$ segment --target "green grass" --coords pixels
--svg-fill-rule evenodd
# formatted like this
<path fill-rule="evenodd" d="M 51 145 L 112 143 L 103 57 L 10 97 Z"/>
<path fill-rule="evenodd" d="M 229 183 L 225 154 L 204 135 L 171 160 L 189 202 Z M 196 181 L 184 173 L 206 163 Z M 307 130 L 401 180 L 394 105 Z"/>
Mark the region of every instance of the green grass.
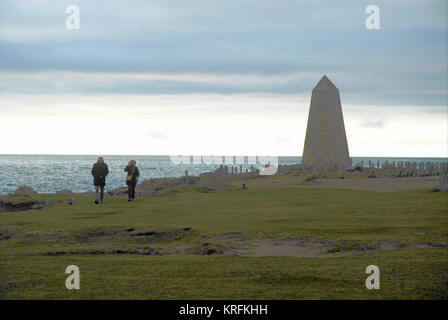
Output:
<path fill-rule="evenodd" d="M 448 298 L 448 248 L 403 248 L 384 251 L 365 251 L 337 257 L 332 256 L 315 258 L 283 257 L 251 257 L 219 255 L 203 256 L 192 255 L 150 256 L 121 254 L 46 256 L 42 253 L 53 251 L 143 246 L 165 248 L 186 245 L 198 245 L 211 237 L 231 232 L 240 232 L 243 237 L 281 239 L 306 237 L 341 242 L 340 250 L 345 251 L 363 244 L 373 246 L 380 241 L 397 241 L 403 244 L 430 243 L 448 243 L 448 193 L 430 193 L 426 190 L 410 190 L 386 193 L 335 189 L 312 189 L 289 187 L 259 187 L 245 190 L 229 190 L 213 193 L 206 193 L 194 188 L 179 188 L 164 195 L 128 203 L 124 198 L 107 198 L 103 206 L 95 206 L 91 197 L 55 195 L 35 195 L 28 197 L 16 197 L 16 201 L 35 199 L 53 204 L 48 209 L 0 214 L 0 236 L 10 234 L 15 235 L 7 240 L 0 240 L 0 297 L 5 298 L 43 299 L 47 298 L 78 299 L 126 298 L 157 299 L 401 299 Z M 121 230 L 125 228 L 134 228 L 138 231 L 166 232 L 167 236 L 150 240 L 134 240 L 126 238 L 90 238 L 86 236 L 92 232 Z M 65 285 L 65 267 L 70 264 L 79 265 L 81 272 L 81 290 L 66 290 Z M 366 290 L 364 283 L 366 278 L 365 269 L 370 264 L 379 265 L 381 273 L 381 290 Z M 49 238 L 48 234 L 59 229 L 72 239 Z M 75 205 L 67 206 L 67 198 L 75 197 Z M 181 231 L 187 227 L 193 230 Z"/>
<path fill-rule="evenodd" d="M 338 258 L 309 259 L 288 257 L 261 257 L 257 258 L 228 256 L 136 256 L 132 255 L 108 256 L 19 257 L 1 263 L 2 277 L 7 279 L 2 286 L 3 298 L 16 299 L 185 299 L 383 299 L 448 299 L 447 283 L 446 250 L 431 249 L 406 249 Z M 67 290 L 64 285 L 66 276 L 65 267 L 74 263 L 80 268 L 81 282 L 81 290 Z M 381 272 L 380 290 L 367 290 L 364 285 L 366 277 L 365 268 L 371 264 L 377 265 Z"/>

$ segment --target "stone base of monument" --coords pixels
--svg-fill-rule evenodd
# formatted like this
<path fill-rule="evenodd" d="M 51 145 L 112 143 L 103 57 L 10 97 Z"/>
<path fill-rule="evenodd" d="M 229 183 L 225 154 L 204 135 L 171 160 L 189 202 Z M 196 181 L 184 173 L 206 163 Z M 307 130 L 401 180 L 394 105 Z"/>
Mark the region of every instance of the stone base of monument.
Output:
<path fill-rule="evenodd" d="M 338 177 L 339 179 L 343 179 L 346 177 L 344 176 L 345 170 L 341 167 L 339 167 L 338 170 Z"/>

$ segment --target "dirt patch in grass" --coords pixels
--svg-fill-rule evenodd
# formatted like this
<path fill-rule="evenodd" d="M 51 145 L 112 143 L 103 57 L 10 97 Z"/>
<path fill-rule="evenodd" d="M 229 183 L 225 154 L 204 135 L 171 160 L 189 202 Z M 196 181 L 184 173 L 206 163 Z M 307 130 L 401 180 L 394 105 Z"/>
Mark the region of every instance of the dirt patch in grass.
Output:
<path fill-rule="evenodd" d="M 53 251 L 44 253 L 44 255 L 49 256 L 75 255 L 93 255 L 116 254 L 128 254 L 151 255 L 165 255 L 171 253 L 166 251 L 147 247 L 138 247 L 136 248 L 122 248 L 100 249 L 94 249 L 88 250 L 84 249 L 73 251 Z"/>
<path fill-rule="evenodd" d="M 209 243 L 205 243 L 201 245 L 200 246 L 191 248 L 186 251 L 187 254 L 202 255 L 207 255 L 220 254 L 229 253 L 229 248 L 224 246 L 220 244 Z"/>
<path fill-rule="evenodd" d="M 19 237 L 20 232 L 15 228 L 9 228 L 5 227 L 0 229 L 0 241 L 3 241 L 17 238 L 18 237 Z"/>
<path fill-rule="evenodd" d="M 254 257 L 275 256 L 287 256 L 309 258 L 319 258 L 343 256 L 361 252 L 368 252 L 409 248 L 448 248 L 448 243 L 436 242 L 404 243 L 397 241 L 384 240 L 368 243 L 304 237 L 281 239 L 263 239 L 246 237 L 242 232 L 232 232 L 209 236 L 203 236 L 198 240 L 191 237 L 193 230 L 185 228 L 169 231 L 139 230 L 135 228 L 130 227 L 122 229 L 110 230 L 85 229 L 73 234 L 57 230 L 43 234 L 33 232 L 21 233 L 19 229 L 9 228 L 0 229 L 0 241 L 7 241 L 15 239 L 23 244 L 33 245 L 37 242 L 42 242 L 49 246 L 62 246 L 66 244 L 89 247 L 72 250 L 67 250 L 47 251 L 43 255 L 52 256 L 71 255 L 122 254 L 157 255 L 229 255 Z"/>
<path fill-rule="evenodd" d="M 142 230 L 137 230 L 134 228 L 128 228 L 124 229 L 107 231 L 101 230 L 96 230 L 82 229 L 76 236 L 77 240 L 83 242 L 102 241 L 115 242 L 127 240 L 134 242 L 158 242 L 180 240 L 189 235 L 193 231 L 189 228 L 186 228 L 178 230 L 166 231 Z"/>
<path fill-rule="evenodd" d="M 38 210 L 43 209 L 47 207 L 46 204 L 35 200 L 22 202 L 10 201 L 6 201 L 2 200 L 1 202 L 0 200 L 0 212 L 16 212 L 30 210 Z"/>
<path fill-rule="evenodd" d="M 55 246 L 71 244 L 81 245 L 86 244 L 102 244 L 115 245 L 119 246 L 123 245 L 166 242 L 182 240 L 189 237 L 193 231 L 191 228 L 186 228 L 169 231 L 139 230 L 135 228 L 129 228 L 113 230 L 83 229 L 77 232 L 65 232 L 61 230 L 55 230 L 46 233 L 32 232 L 22 232 L 18 229 L 14 228 L 5 228 L 0 228 L 0 241 L 16 240 L 23 245 L 36 245 L 40 243 L 46 245 Z"/>
<path fill-rule="evenodd" d="M 343 256 L 359 252 L 390 250 L 406 248 L 432 248 L 436 247 L 447 248 L 448 245 L 444 243 L 428 243 L 402 244 L 398 242 L 384 241 L 375 245 L 362 245 L 335 244 L 333 241 L 301 238 L 299 239 L 286 239 L 282 240 L 262 239 L 252 239 L 243 243 L 238 246 L 227 245 L 220 242 L 207 242 L 191 246 L 182 246 L 171 248 L 133 247 L 128 247 L 89 249 L 83 249 L 72 251 L 52 251 L 44 253 L 44 255 L 51 256 L 74 255 L 134 254 L 145 255 L 230 255 L 255 257 L 274 256 L 287 256 L 307 258 L 323 258 L 328 257 Z"/>
<path fill-rule="evenodd" d="M 371 244 L 353 243 L 346 241 L 337 241 L 330 239 L 316 239 L 304 237 L 300 238 L 276 240 L 277 239 L 252 239 L 243 237 L 237 233 L 230 233 L 213 237 L 209 240 L 213 242 L 207 242 L 201 247 L 189 251 L 189 253 L 198 254 L 222 254 L 257 257 L 258 256 L 282 256 L 305 257 L 320 257 L 343 256 L 359 252 L 387 250 L 406 248 L 432 248 L 436 247 L 443 248 L 448 248 L 448 244 L 444 243 L 437 243 L 429 242 L 409 244 L 405 244 L 395 241 L 382 241 Z"/>

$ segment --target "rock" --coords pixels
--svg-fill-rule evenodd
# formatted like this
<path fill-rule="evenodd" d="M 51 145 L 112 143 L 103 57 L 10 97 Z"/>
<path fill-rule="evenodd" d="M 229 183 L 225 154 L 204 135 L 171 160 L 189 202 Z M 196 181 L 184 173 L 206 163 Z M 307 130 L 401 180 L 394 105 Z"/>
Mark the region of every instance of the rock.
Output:
<path fill-rule="evenodd" d="M 215 190 L 217 191 L 226 187 L 228 179 L 229 179 L 229 175 L 226 174 L 219 169 L 218 168 L 215 172 L 211 172 L 201 173 L 199 177 L 200 177 L 200 186 L 208 190 Z"/>
<path fill-rule="evenodd" d="M 70 195 L 73 194 L 72 190 L 67 189 L 63 189 L 65 190 L 56 191 L 56 194 Z"/>
<path fill-rule="evenodd" d="M 209 255 L 220 254 L 224 254 L 225 252 L 224 248 L 221 248 L 214 245 L 210 243 L 204 243 L 203 245 L 197 248 L 191 248 L 189 251 L 189 253 L 196 255 Z"/>
<path fill-rule="evenodd" d="M 10 202 L 0 201 L 0 212 L 13 212 L 29 210 L 36 210 L 43 209 L 45 208 L 45 204 L 37 201 L 15 202 L 15 201 Z"/>
<path fill-rule="evenodd" d="M 44 207 L 44 205 L 40 203 L 35 203 L 31 205 L 30 208 L 31 209 L 36 210 L 45 208 Z"/>
<path fill-rule="evenodd" d="M 14 192 L 13 194 L 14 196 L 28 194 L 36 194 L 37 192 L 31 187 L 23 185 L 24 186 L 19 186 Z"/>

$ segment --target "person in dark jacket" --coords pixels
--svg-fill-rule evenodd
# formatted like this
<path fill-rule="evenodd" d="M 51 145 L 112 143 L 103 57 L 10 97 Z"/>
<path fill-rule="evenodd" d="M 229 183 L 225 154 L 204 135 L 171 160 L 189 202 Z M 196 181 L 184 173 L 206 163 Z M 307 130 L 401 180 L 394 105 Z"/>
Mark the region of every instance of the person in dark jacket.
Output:
<path fill-rule="evenodd" d="M 139 174 L 139 170 L 137 166 L 136 165 L 136 161 L 132 160 L 131 160 L 125 168 L 124 171 L 127 172 L 126 183 L 128 186 L 128 201 L 130 201 L 134 200 L 135 196 L 135 189 L 136 185 L 138 182 Z"/>
<path fill-rule="evenodd" d="M 104 163 L 104 160 L 102 156 L 99 156 L 97 162 L 95 163 L 94 164 L 92 168 L 91 173 L 94 179 L 95 193 L 95 202 L 96 204 L 100 203 L 102 204 L 103 203 L 104 193 L 104 187 L 106 184 L 106 176 L 107 176 L 109 172 L 108 167 L 106 163 Z"/>

